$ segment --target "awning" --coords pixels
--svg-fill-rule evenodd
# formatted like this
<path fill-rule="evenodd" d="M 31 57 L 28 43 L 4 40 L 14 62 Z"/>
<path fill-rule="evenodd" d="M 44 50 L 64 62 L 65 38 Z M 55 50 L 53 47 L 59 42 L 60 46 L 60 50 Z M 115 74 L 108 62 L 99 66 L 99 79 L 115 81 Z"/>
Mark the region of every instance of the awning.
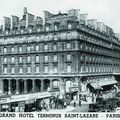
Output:
<path fill-rule="evenodd" d="M 95 89 L 102 89 L 102 87 L 97 83 L 90 83 L 91 86 Z"/>
<path fill-rule="evenodd" d="M 101 81 L 93 83 L 90 83 L 91 86 L 95 89 L 103 89 L 102 86 L 105 86 L 114 84 L 119 83 L 114 79 L 106 81 Z"/>
<path fill-rule="evenodd" d="M 110 80 L 109 82 L 109 80 L 107 81 L 99 82 L 100 87 L 101 86 L 103 86 L 115 84 L 118 82 L 114 79 Z"/>

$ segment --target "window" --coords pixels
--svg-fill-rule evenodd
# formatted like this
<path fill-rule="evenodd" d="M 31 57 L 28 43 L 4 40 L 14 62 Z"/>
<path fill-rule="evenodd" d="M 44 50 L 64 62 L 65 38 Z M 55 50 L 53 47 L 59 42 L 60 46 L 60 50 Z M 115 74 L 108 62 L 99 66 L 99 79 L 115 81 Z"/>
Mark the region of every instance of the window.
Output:
<path fill-rule="evenodd" d="M 30 62 L 31 61 L 31 57 L 29 55 L 27 58 L 27 62 Z"/>
<path fill-rule="evenodd" d="M 20 54 L 22 51 L 22 47 L 20 45 L 19 50 Z"/>
<path fill-rule="evenodd" d="M 45 55 L 44 57 L 44 61 L 47 62 L 48 62 L 48 55 Z"/>
<path fill-rule="evenodd" d="M 44 48 L 45 51 L 48 50 L 48 44 L 47 46 L 45 43 Z"/>
<path fill-rule="evenodd" d="M 7 75 L 7 67 L 4 67 L 4 71 L 3 69 L 5 75 L 6 73 Z"/>
<path fill-rule="evenodd" d="M 44 67 L 44 72 L 47 73 L 48 73 L 48 66 L 46 64 Z"/>
<path fill-rule="evenodd" d="M 50 28 L 48 27 L 50 26 L 46 26 L 46 31 L 49 31 Z"/>
<path fill-rule="evenodd" d="M 13 56 L 11 59 L 11 63 L 14 63 L 15 62 L 15 58 Z"/>
<path fill-rule="evenodd" d="M 68 27 L 69 30 L 70 28 L 71 30 L 72 26 L 69 22 Z"/>
<path fill-rule="evenodd" d="M 58 30 L 58 25 L 55 25 L 54 28 L 56 30 Z"/>
<path fill-rule="evenodd" d="M 53 72 L 56 73 L 58 72 L 58 68 L 57 65 L 54 65 L 53 68 Z"/>
<path fill-rule="evenodd" d="M 58 57 L 57 59 L 57 55 L 54 55 L 53 57 L 53 61 L 57 61 Z"/>
<path fill-rule="evenodd" d="M 55 80 L 53 82 L 53 88 L 59 88 L 59 81 Z"/>
<path fill-rule="evenodd" d="M 15 73 L 15 68 L 16 67 L 12 66 L 11 71 L 11 73 Z"/>
<path fill-rule="evenodd" d="M 13 52 L 14 54 L 15 49 L 13 46 L 11 49 L 12 54 Z"/>
<path fill-rule="evenodd" d="M 37 54 L 36 58 L 36 62 L 39 62 L 39 56 Z"/>
<path fill-rule="evenodd" d="M 4 57 L 4 63 L 7 63 L 7 59 L 8 58 Z"/>
<path fill-rule="evenodd" d="M 36 45 L 36 51 L 39 51 L 39 47 L 40 46 Z"/>
<path fill-rule="evenodd" d="M 7 48 L 4 48 L 3 52 L 6 53 L 7 53 Z"/>
<path fill-rule="evenodd" d="M 23 69 L 21 65 L 19 68 L 19 73 L 23 73 Z"/>
<path fill-rule="evenodd" d="M 71 65 L 67 65 L 67 72 L 70 73 L 71 71 Z"/>
<path fill-rule="evenodd" d="M 53 44 L 53 50 L 57 50 L 57 45 L 55 44 Z"/>
<path fill-rule="evenodd" d="M 71 48 L 71 43 L 67 43 L 67 47 L 66 45 L 67 49 L 69 49 Z"/>
<path fill-rule="evenodd" d="M 71 59 L 71 54 L 67 54 L 67 61 L 70 61 Z"/>
<path fill-rule="evenodd" d="M 29 65 L 27 68 L 27 73 L 31 73 L 31 67 Z"/>
<path fill-rule="evenodd" d="M 30 46 L 27 46 L 27 52 L 30 52 Z"/>
<path fill-rule="evenodd" d="M 57 40 L 58 39 L 56 33 L 54 36 L 54 40 Z"/>
<path fill-rule="evenodd" d="M 22 63 L 22 57 L 20 55 L 19 59 L 19 63 Z"/>
<path fill-rule="evenodd" d="M 39 66 L 36 66 L 36 71 L 35 69 L 36 73 L 38 73 L 40 72 L 40 70 Z"/>

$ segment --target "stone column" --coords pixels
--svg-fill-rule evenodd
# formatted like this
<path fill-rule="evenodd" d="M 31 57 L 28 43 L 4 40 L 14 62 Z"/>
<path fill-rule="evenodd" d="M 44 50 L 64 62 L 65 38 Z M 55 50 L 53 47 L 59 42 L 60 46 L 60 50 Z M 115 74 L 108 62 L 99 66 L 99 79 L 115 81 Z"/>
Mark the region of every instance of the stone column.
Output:
<path fill-rule="evenodd" d="M 35 80 L 32 80 L 32 92 L 35 92 Z"/>
<path fill-rule="evenodd" d="M 0 94 L 4 94 L 5 93 L 4 88 L 4 82 L 1 78 L 0 83 Z"/>
<path fill-rule="evenodd" d="M 11 80 L 8 80 L 8 94 L 11 94 Z"/>
<path fill-rule="evenodd" d="M 53 89 L 53 83 L 51 79 L 50 81 L 50 91 L 54 90 Z"/>
<path fill-rule="evenodd" d="M 41 80 L 41 92 L 45 91 L 44 90 L 44 82 L 45 81 Z"/>
<path fill-rule="evenodd" d="M 19 82 L 20 81 L 16 80 L 16 94 L 19 94 Z"/>
<path fill-rule="evenodd" d="M 27 91 L 27 80 L 24 80 L 24 93 L 27 93 L 28 89 Z"/>

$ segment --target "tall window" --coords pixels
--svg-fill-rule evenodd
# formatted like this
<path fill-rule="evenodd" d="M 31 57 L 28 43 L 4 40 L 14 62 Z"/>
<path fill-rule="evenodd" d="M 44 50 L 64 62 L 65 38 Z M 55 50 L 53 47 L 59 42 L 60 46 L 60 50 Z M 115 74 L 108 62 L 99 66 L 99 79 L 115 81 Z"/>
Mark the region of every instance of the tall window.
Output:
<path fill-rule="evenodd" d="M 67 44 L 66 48 L 69 49 L 71 49 L 71 43 L 67 43 Z"/>
<path fill-rule="evenodd" d="M 69 30 L 70 28 L 71 30 L 72 26 L 69 22 L 68 27 Z"/>
<path fill-rule="evenodd" d="M 53 50 L 57 50 L 57 45 L 55 44 L 53 44 Z"/>
<path fill-rule="evenodd" d="M 23 69 L 21 65 L 19 68 L 19 73 L 23 73 Z"/>
<path fill-rule="evenodd" d="M 57 40 L 58 39 L 56 33 L 54 36 L 54 40 Z"/>
<path fill-rule="evenodd" d="M 27 62 L 30 62 L 31 61 L 31 57 L 29 55 L 27 58 Z"/>
<path fill-rule="evenodd" d="M 53 83 L 53 88 L 59 88 L 59 81 L 58 80 L 54 80 Z"/>
<path fill-rule="evenodd" d="M 15 58 L 13 56 L 11 59 L 11 63 L 14 63 L 15 62 Z"/>
<path fill-rule="evenodd" d="M 36 58 L 36 62 L 39 62 L 39 56 L 37 54 Z"/>
<path fill-rule="evenodd" d="M 11 71 L 11 73 L 15 73 L 15 68 L 16 67 L 12 66 Z"/>
<path fill-rule="evenodd" d="M 39 51 L 39 45 L 36 45 L 36 51 Z"/>
<path fill-rule="evenodd" d="M 29 65 L 27 68 L 27 73 L 31 73 L 31 67 Z"/>
<path fill-rule="evenodd" d="M 7 67 L 5 65 L 3 72 L 4 70 L 4 74 L 7 74 Z"/>
<path fill-rule="evenodd" d="M 67 61 L 70 61 L 71 59 L 71 54 L 67 54 Z"/>
<path fill-rule="evenodd" d="M 44 72 L 47 73 L 48 73 L 49 69 L 48 71 L 48 65 L 45 65 L 44 68 Z"/>
<path fill-rule="evenodd" d="M 38 73 L 40 72 L 40 67 L 38 66 L 36 66 L 36 71 L 35 69 L 36 73 Z"/>
<path fill-rule="evenodd" d="M 19 50 L 20 54 L 22 51 L 22 47 L 20 45 Z"/>
<path fill-rule="evenodd" d="M 7 59 L 8 58 L 4 57 L 4 63 L 7 63 Z"/>
<path fill-rule="evenodd" d="M 48 50 L 48 45 L 46 44 L 45 43 L 44 48 L 45 51 Z"/>
<path fill-rule="evenodd" d="M 3 50 L 4 53 L 7 53 L 7 49 L 6 46 Z"/>
<path fill-rule="evenodd" d="M 19 63 L 23 63 L 21 62 L 23 61 L 21 55 L 19 58 Z"/>
<path fill-rule="evenodd" d="M 13 46 L 11 49 L 12 54 L 13 53 L 15 52 L 15 48 Z"/>
<path fill-rule="evenodd" d="M 48 62 L 48 55 L 45 55 L 44 57 L 44 61 L 47 62 Z"/>
<path fill-rule="evenodd" d="M 27 46 L 27 52 L 30 52 L 30 46 Z"/>
<path fill-rule="evenodd" d="M 58 68 L 57 65 L 54 65 L 53 68 L 53 72 L 56 73 L 58 72 Z"/>
<path fill-rule="evenodd" d="M 49 31 L 50 27 L 48 26 L 46 26 L 46 31 Z"/>
<path fill-rule="evenodd" d="M 58 30 L 58 25 L 55 25 L 54 28 L 56 30 Z"/>
<path fill-rule="evenodd" d="M 71 65 L 67 65 L 67 72 L 70 73 L 71 71 Z"/>
<path fill-rule="evenodd" d="M 58 57 L 57 55 L 53 55 L 53 61 L 57 61 Z"/>

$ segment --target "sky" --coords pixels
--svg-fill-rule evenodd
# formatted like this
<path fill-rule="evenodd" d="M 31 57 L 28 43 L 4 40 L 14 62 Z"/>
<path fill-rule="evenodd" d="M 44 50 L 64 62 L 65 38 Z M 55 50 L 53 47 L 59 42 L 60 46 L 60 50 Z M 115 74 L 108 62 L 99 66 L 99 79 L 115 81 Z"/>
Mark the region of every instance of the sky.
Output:
<path fill-rule="evenodd" d="M 48 11 L 56 14 L 57 13 L 61 10 L 61 12 L 67 12 L 67 10 L 72 9 L 80 9 L 80 13 L 87 13 L 89 19 L 98 19 L 96 20 L 104 23 L 113 29 L 115 33 L 120 33 L 120 12 L 119 14 L 120 8 L 120 0 L 0 0 L 0 17 L 5 16 L 16 15 L 20 17 L 23 15 L 23 7 L 27 7 L 29 13 L 31 13 L 37 16 L 39 16 L 43 17 L 43 11 Z"/>

